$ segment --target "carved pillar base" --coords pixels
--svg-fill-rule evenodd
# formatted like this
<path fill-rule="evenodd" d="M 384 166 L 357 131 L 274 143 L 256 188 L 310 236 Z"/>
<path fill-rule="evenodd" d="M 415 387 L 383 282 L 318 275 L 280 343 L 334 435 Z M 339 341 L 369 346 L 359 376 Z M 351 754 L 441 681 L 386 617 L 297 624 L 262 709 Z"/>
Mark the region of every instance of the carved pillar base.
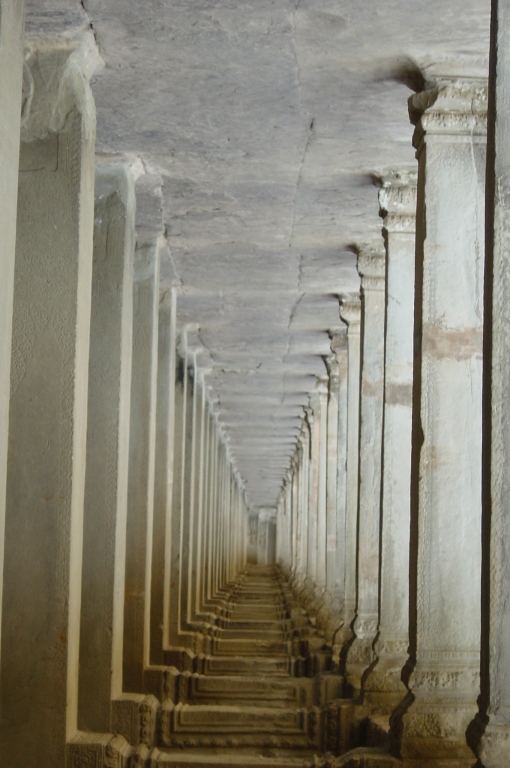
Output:
<path fill-rule="evenodd" d="M 332 645 L 337 631 L 340 627 L 342 623 L 342 606 L 337 596 L 327 592 L 325 596 L 325 600 L 321 610 L 321 616 L 317 619 L 323 624 L 324 640 L 330 645 Z"/>
<path fill-rule="evenodd" d="M 416 697 L 415 701 L 399 720 L 400 742 L 400 751 L 405 764 L 418 768 L 422 765 L 458 768 L 472 768 L 476 759 L 466 740 L 466 733 L 476 714 L 476 696 L 479 674 L 477 669 L 465 666 L 452 669 L 452 665 L 432 668 L 430 664 L 425 668 L 417 666 L 411 677 L 410 685 Z"/>
<path fill-rule="evenodd" d="M 132 764 L 133 749 L 122 736 L 114 736 L 110 734 L 100 734 L 79 732 L 67 747 L 67 768 L 81 768 L 91 766 L 95 768 L 102 768 L 107 766 L 113 768 L 129 768 Z"/>
<path fill-rule="evenodd" d="M 132 746 L 144 744 L 151 749 L 154 745 L 156 732 L 159 703 L 153 695 L 133 694 L 122 694 L 119 698 L 112 701 L 112 729 L 116 735 L 121 736 Z"/>
<path fill-rule="evenodd" d="M 498 768 L 507 764 L 510 753 L 510 725 L 507 721 L 503 723 L 491 723 L 487 728 L 482 738 L 479 752 L 480 758 L 485 768 Z"/>
<path fill-rule="evenodd" d="M 408 643 L 400 640 L 387 640 L 383 642 L 377 642 L 375 647 L 378 660 L 376 665 L 370 672 L 365 680 L 363 688 L 364 692 L 363 702 L 366 707 L 373 712 L 377 712 L 390 714 L 400 703 L 407 693 L 407 688 L 402 679 L 404 668 L 408 660 Z"/>
<path fill-rule="evenodd" d="M 354 631 L 355 639 L 348 649 L 346 663 L 346 680 L 354 695 L 359 694 L 361 690 L 362 678 L 369 668 L 376 661 L 376 657 L 373 647 L 374 639 L 377 632 L 377 619 L 358 617 L 355 622 L 354 627 Z"/>

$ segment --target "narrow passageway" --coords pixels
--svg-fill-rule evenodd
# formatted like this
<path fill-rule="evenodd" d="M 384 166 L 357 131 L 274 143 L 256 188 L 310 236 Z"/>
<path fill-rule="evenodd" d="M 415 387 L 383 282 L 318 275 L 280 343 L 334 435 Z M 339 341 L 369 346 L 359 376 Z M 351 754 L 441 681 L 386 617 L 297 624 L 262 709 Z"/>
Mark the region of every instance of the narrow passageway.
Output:
<path fill-rule="evenodd" d="M 189 765 L 244 766 L 268 765 L 272 768 L 311 765 L 319 746 L 319 710 L 315 705 L 318 693 L 314 678 L 306 676 L 310 666 L 304 653 L 321 642 L 305 610 L 298 606 L 291 588 L 275 566 L 250 566 L 233 582 L 224 608 L 219 607 L 217 622 L 219 628 L 213 642 L 212 654 L 202 660 L 202 673 L 182 673 L 176 701 L 165 701 L 158 765 L 185 766 Z"/>
<path fill-rule="evenodd" d="M 178 768 L 189 766 L 242 766 L 248 768 L 267 765 L 273 768 L 325 768 L 342 764 L 351 768 L 393 765 L 392 759 L 369 748 L 358 750 L 341 763 L 327 749 L 337 752 L 338 743 L 331 743 L 332 728 L 327 728 L 330 717 L 335 740 L 343 680 L 343 676 L 324 669 L 331 666 L 331 657 L 323 638 L 277 566 L 248 565 L 228 587 L 224 606 L 218 606 L 215 635 L 210 653 L 199 658 L 194 672 L 173 670 L 174 676 L 170 697 L 163 703 L 158 747 L 153 752 L 151 765 Z"/>
<path fill-rule="evenodd" d="M 510 0 L 417 0 L 413 3 L 301 0 L 0 0 L 0 345 L 0 768 L 510 768 L 510 411 L 510 151 Z"/>

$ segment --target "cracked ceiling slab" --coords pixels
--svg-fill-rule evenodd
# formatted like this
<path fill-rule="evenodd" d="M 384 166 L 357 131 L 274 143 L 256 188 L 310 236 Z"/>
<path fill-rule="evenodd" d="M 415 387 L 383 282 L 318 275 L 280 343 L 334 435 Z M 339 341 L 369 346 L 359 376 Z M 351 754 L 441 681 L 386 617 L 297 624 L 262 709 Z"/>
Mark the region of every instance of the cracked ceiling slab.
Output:
<path fill-rule="evenodd" d="M 337 295 L 360 288 L 352 245 L 382 237 L 374 177 L 387 167 L 415 165 L 407 107 L 411 87 L 419 81 L 419 64 L 452 54 L 488 51 L 490 0 L 385 0 L 361 3 L 351 0 L 137 0 L 27 0 L 27 34 L 72 36 L 90 28 L 106 65 L 91 81 L 97 109 L 97 148 L 100 154 L 139 157 L 147 175 L 139 180 L 137 226 L 140 237 L 160 228 L 167 238 L 168 249 L 161 268 L 162 285 L 179 284 L 178 317 L 180 325 L 195 324 L 208 368 L 206 381 L 251 505 L 269 507 L 275 504 L 292 455 L 308 393 L 325 370 L 323 359 L 329 348 L 328 329 L 339 324 Z"/>

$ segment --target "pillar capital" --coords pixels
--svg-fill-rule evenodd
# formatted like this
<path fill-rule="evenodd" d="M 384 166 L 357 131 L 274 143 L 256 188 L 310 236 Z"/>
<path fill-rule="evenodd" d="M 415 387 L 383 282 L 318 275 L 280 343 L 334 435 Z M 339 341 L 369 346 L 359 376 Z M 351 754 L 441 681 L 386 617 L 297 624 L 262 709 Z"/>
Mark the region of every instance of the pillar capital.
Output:
<path fill-rule="evenodd" d="M 384 229 L 388 232 L 415 234 L 416 224 L 417 184 L 417 171 L 413 169 L 390 169 L 380 177 L 381 187 L 379 191 L 379 198 L 380 214 L 383 218 Z"/>
<path fill-rule="evenodd" d="M 331 351 L 336 356 L 337 362 L 340 355 L 343 356 L 347 351 L 347 327 L 345 325 L 328 329 L 328 333 L 331 340 Z"/>
<path fill-rule="evenodd" d="M 416 127 L 413 143 L 418 150 L 425 135 L 450 136 L 470 136 L 474 142 L 485 140 L 487 126 L 488 66 L 486 57 L 466 55 L 462 57 L 453 58 L 429 63 L 422 69 L 427 84 L 424 90 L 411 96 L 408 101 L 410 120 Z"/>
<path fill-rule="evenodd" d="M 361 300 L 359 294 L 342 294 L 340 297 L 340 303 L 339 314 L 340 318 L 347 326 L 348 335 L 360 333 L 361 313 Z"/>
<path fill-rule="evenodd" d="M 385 285 L 386 259 L 386 254 L 383 247 L 373 246 L 364 246 L 358 251 L 357 268 L 358 272 L 361 278 L 361 285 L 363 292 L 372 291 L 384 291 Z"/>
<path fill-rule="evenodd" d="M 23 80 L 22 119 L 21 139 L 25 142 L 44 139 L 51 133 L 57 133 L 62 130 L 74 106 L 82 116 L 82 127 L 85 139 L 93 141 L 95 134 L 95 106 L 88 82 L 91 76 L 100 70 L 104 65 L 92 33 L 87 32 L 73 40 L 47 45 L 29 44 L 26 51 Z"/>
<path fill-rule="evenodd" d="M 338 360 L 336 355 L 332 352 L 331 354 L 322 356 L 325 363 L 328 373 L 330 385 L 334 386 L 335 384 L 338 385 L 339 381 L 339 365 Z"/>

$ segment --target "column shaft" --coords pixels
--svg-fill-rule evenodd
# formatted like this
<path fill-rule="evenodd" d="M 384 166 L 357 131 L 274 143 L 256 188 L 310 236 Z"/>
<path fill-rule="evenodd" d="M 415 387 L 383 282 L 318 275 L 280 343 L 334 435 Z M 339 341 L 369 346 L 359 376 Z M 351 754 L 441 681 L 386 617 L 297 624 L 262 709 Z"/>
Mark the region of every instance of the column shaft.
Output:
<path fill-rule="evenodd" d="M 18 174 L 20 142 L 20 119 L 22 107 L 24 0 L 0 0 L 0 102 L 2 106 L 2 120 L 0 126 L 0 230 L 2 234 L 2 254 L 0 278 L 0 342 L 2 353 L 0 360 L 0 574 L 3 574 L 4 538 L 9 406 L 11 351 L 15 253 L 16 237 Z M 0 613 L 2 604 L 2 579 L 0 575 Z M 0 633 L 0 654 L 1 650 L 1 637 Z"/>
<path fill-rule="evenodd" d="M 345 519 L 344 542 L 344 599 L 342 615 L 342 625 L 335 637 L 335 653 L 339 653 L 352 636 L 351 626 L 355 616 L 356 604 L 356 573 L 358 505 L 359 463 L 359 415 L 360 393 L 360 338 L 361 304 L 359 295 L 346 295 L 341 298 L 340 317 L 347 325 L 348 365 L 347 396 L 347 435 Z"/>
<path fill-rule="evenodd" d="M 65 740 L 77 731 L 80 612 L 87 415 L 87 394 L 94 210 L 94 158 L 95 114 L 91 93 L 78 61 L 69 47 L 47 48 L 43 52 L 33 48 L 26 63 L 33 83 L 32 108 L 24 124 L 21 144 L 14 288 L 8 463 L 7 474 L 1 676 L 2 764 L 14 768 L 30 765 L 52 768 L 65 764 Z"/>
<path fill-rule="evenodd" d="M 152 548 L 155 458 L 159 298 L 159 245 L 157 241 L 139 244 L 135 251 L 133 299 L 133 335 L 129 461 L 128 514 L 127 525 L 124 646 L 124 691 L 132 693 L 141 693 L 143 689 L 143 667 L 149 663 L 150 639 L 150 587 Z"/>
<path fill-rule="evenodd" d="M 410 547 L 412 402 L 414 351 L 415 237 L 416 202 L 416 174 L 412 172 L 396 172 L 383 178 L 379 198 L 384 217 L 387 251 L 387 277 L 384 416 L 383 451 L 384 456 L 381 527 L 381 583 L 379 633 L 376 649 L 379 661 L 364 685 L 365 701 L 389 711 L 399 703 L 406 691 L 401 679 L 402 671 L 408 657 L 409 635 L 409 555 Z"/>
<path fill-rule="evenodd" d="M 85 494 L 80 649 L 79 707 L 79 729 L 107 733 L 111 728 L 111 700 L 122 693 L 122 671 L 128 478 L 133 302 L 134 216 L 135 206 L 134 186 L 128 170 L 122 166 L 98 166 L 96 170 L 94 228 L 94 255 L 93 259 L 88 402 L 87 453 Z"/>
<path fill-rule="evenodd" d="M 347 663 L 348 682 L 356 690 L 360 687 L 362 676 L 373 661 L 373 643 L 377 634 L 379 599 L 379 552 L 382 450 L 384 379 L 385 276 L 385 254 L 382 249 L 361 251 L 358 257 L 358 270 L 361 276 L 363 325 L 360 413 L 359 513 L 358 534 L 357 600 L 356 619 L 354 626 L 355 640 L 348 652 Z"/>
<path fill-rule="evenodd" d="M 416 625 L 416 665 L 409 684 L 416 698 L 402 722 L 401 756 L 416 759 L 433 756 L 438 760 L 456 760 L 455 766 L 472 766 L 474 757 L 466 742 L 466 730 L 476 711 L 476 702 L 479 691 L 481 571 L 481 437 L 484 204 L 485 179 L 486 83 L 483 67 L 466 59 L 460 62 L 442 62 L 441 69 L 428 68 L 426 81 L 436 83 L 410 100 L 411 117 L 417 125 L 415 140 L 419 165 L 417 221 L 417 314 L 420 362 L 418 387 L 422 436 L 419 459 Z"/>

